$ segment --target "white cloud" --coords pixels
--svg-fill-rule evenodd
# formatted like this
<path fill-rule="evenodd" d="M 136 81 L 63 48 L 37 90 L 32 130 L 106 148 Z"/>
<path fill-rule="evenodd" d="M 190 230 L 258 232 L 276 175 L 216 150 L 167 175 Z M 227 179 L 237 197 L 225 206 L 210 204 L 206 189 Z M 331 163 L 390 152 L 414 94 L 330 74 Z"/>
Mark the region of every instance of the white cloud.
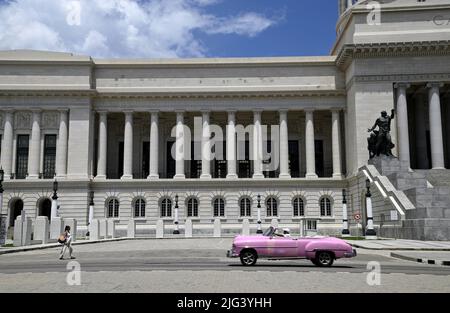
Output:
<path fill-rule="evenodd" d="M 15 49 L 32 49 L 73 52 L 98 57 L 190 57 L 204 56 L 208 50 L 196 36 L 200 31 L 209 35 L 226 34 L 254 37 L 275 24 L 276 20 L 254 12 L 246 12 L 235 16 L 223 17 L 207 13 L 207 7 L 216 4 L 219 0 L 79 0 L 16 0 L 0 3 L 0 50 Z"/>

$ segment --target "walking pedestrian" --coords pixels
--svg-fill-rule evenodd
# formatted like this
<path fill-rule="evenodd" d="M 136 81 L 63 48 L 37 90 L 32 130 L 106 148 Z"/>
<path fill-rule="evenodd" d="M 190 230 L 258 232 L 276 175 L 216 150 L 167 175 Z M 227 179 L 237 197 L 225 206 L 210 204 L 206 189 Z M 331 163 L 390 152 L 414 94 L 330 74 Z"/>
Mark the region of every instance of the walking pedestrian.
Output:
<path fill-rule="evenodd" d="M 71 246 L 72 238 L 70 231 L 70 226 L 66 226 L 63 235 L 62 233 L 58 241 L 59 242 L 64 245 L 63 246 L 61 250 L 60 256 L 60 260 L 64 259 L 64 255 L 67 249 L 69 249 L 69 255 L 70 259 L 76 259 L 72 255 L 73 250 Z"/>

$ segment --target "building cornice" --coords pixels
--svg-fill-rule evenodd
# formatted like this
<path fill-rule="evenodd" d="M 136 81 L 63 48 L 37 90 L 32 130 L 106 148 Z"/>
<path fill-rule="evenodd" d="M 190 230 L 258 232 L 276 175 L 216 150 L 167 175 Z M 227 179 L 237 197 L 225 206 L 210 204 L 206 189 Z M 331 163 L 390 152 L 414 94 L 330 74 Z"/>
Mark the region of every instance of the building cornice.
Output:
<path fill-rule="evenodd" d="M 225 92 L 172 92 L 168 93 L 158 92 L 104 92 L 98 93 L 97 97 L 107 99 L 122 99 L 126 98 L 133 99 L 209 99 L 250 99 L 255 98 L 259 99 L 264 98 L 270 98 L 315 97 L 342 97 L 346 96 L 346 91 L 343 89 L 337 89 L 333 90 L 309 91 L 281 91 L 277 92 L 271 91 L 259 91 Z"/>
<path fill-rule="evenodd" d="M 49 90 L 21 89 L 23 90 L 16 89 L 10 90 L 4 89 L 0 89 L 0 97 L 91 97 L 97 94 L 97 91 L 94 89 L 76 90 L 78 89 L 70 90 Z"/>
<path fill-rule="evenodd" d="M 407 42 L 383 43 L 357 44 L 346 44 L 341 50 L 337 57 L 336 64 L 340 69 L 346 69 L 353 59 L 381 57 L 402 57 L 406 56 L 410 57 L 423 56 L 450 55 L 450 40 L 443 40 L 445 41 Z"/>

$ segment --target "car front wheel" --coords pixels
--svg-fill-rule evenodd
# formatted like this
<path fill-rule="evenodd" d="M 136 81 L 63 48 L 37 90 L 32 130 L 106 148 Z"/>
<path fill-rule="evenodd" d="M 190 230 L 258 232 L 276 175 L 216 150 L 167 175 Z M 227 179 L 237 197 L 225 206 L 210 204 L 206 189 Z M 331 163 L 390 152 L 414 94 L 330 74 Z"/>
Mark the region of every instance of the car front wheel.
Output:
<path fill-rule="evenodd" d="M 247 266 L 251 266 L 255 265 L 257 260 L 257 253 L 251 250 L 246 250 L 241 253 L 240 258 L 242 265 Z"/>
<path fill-rule="evenodd" d="M 323 251 L 316 253 L 316 257 L 313 261 L 313 262 L 316 266 L 323 267 L 331 267 L 334 261 L 334 257 L 332 253 L 324 251 Z"/>

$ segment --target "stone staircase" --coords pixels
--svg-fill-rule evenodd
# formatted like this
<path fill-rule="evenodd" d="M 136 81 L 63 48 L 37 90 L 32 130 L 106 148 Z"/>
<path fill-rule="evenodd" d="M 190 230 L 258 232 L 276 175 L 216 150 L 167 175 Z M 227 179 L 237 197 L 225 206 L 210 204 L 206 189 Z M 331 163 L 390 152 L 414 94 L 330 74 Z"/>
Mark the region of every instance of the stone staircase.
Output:
<path fill-rule="evenodd" d="M 404 237 L 406 238 L 424 240 L 450 240 L 450 170 L 427 170 L 413 171 L 409 169 L 407 165 L 396 159 L 384 157 L 378 157 L 368 162 L 376 167 L 380 174 L 387 177 L 397 190 L 403 191 L 416 208 L 415 210 L 410 210 L 406 212 L 406 219 L 403 223 Z"/>

